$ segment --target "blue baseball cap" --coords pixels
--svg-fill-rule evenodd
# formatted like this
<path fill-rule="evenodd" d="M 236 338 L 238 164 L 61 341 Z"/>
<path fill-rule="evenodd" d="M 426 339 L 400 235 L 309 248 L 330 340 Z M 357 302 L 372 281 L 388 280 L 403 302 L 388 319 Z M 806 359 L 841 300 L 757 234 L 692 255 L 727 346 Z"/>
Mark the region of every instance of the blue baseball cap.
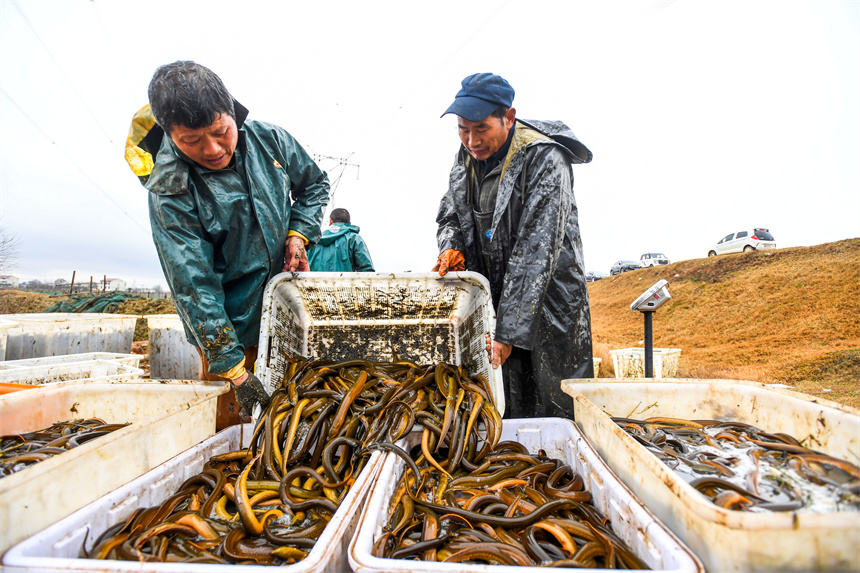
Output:
<path fill-rule="evenodd" d="M 456 94 L 455 99 L 442 116 L 450 113 L 455 114 L 469 121 L 480 121 L 488 117 L 499 106 L 511 107 L 513 102 L 515 92 L 511 85 L 503 78 L 497 75 L 489 73 L 477 73 L 464 78 L 460 91 Z"/>

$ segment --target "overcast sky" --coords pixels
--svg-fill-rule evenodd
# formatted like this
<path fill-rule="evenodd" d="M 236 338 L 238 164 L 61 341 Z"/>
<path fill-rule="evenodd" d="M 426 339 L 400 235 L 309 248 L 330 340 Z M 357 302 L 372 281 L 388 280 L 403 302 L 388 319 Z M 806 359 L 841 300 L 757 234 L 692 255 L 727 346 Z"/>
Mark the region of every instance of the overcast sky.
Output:
<path fill-rule="evenodd" d="M 860 236 L 860 1 L 737 0 L 614 1 L 272 1 L 0 0 L 0 226 L 19 240 L 16 277 L 45 280 L 116 276 L 138 287 L 166 286 L 151 238 L 145 190 L 122 159 L 131 115 L 147 102 L 147 86 L 157 65 L 191 58 L 215 71 L 254 118 L 284 126 L 312 154 L 346 160 L 319 159 L 334 184 L 334 206 L 347 208 L 366 241 L 378 271 L 428 271 L 437 259 L 435 216 L 459 142 L 454 116 L 440 117 L 468 74 L 487 71 L 502 75 L 513 85 L 518 118 L 563 120 L 594 153 L 593 163 L 575 167 L 575 187 L 587 270 L 606 272 L 617 259 L 637 259 L 645 251 L 662 251 L 673 261 L 704 257 L 711 245 L 728 233 L 754 226 L 770 228 L 779 247 L 807 246 Z"/>

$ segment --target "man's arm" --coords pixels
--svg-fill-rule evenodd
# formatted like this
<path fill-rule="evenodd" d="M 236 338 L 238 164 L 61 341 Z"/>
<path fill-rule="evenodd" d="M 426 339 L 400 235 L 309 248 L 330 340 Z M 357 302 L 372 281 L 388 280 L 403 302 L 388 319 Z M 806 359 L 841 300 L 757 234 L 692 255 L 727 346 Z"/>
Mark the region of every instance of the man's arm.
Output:
<path fill-rule="evenodd" d="M 316 244 L 320 238 L 322 221 L 324 209 L 329 200 L 329 181 L 326 173 L 322 171 L 296 140 L 286 130 L 279 130 L 285 157 L 287 174 L 290 178 L 292 203 L 288 230 L 298 233 L 310 244 Z"/>
<path fill-rule="evenodd" d="M 213 374 L 225 373 L 243 360 L 245 351 L 237 339 L 233 326 L 224 309 L 224 290 L 213 269 L 214 247 L 208 240 L 198 218 L 196 204 L 191 193 L 169 196 L 163 196 L 150 193 L 150 216 L 154 242 L 179 315 L 194 341 L 206 356 Z"/>
<path fill-rule="evenodd" d="M 374 272 L 373 264 L 367 247 L 361 236 L 354 234 L 350 246 L 352 265 L 355 272 Z"/>
<path fill-rule="evenodd" d="M 559 252 L 562 246 L 573 200 L 573 181 L 569 162 L 563 153 L 549 145 L 539 145 L 527 151 L 527 177 L 525 193 L 525 202 L 511 256 L 508 262 L 497 315 L 495 341 L 531 350 L 536 336 L 546 293 L 553 276 Z"/>

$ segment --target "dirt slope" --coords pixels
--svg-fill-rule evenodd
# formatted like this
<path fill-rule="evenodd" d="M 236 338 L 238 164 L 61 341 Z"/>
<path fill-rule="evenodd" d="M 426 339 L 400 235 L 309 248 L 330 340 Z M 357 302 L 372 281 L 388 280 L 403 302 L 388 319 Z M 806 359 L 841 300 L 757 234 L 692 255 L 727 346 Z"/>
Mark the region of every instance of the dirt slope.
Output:
<path fill-rule="evenodd" d="M 612 376 L 609 349 L 642 346 L 644 328 L 642 315 L 628 310 L 631 302 L 659 279 L 667 279 L 672 300 L 654 314 L 654 347 L 682 349 L 679 375 L 694 378 L 727 378 L 786 383 L 800 391 L 860 407 L 860 238 L 815 246 L 762 251 L 683 261 L 664 266 L 624 273 L 589 284 L 595 355 L 603 358 L 600 376 Z"/>

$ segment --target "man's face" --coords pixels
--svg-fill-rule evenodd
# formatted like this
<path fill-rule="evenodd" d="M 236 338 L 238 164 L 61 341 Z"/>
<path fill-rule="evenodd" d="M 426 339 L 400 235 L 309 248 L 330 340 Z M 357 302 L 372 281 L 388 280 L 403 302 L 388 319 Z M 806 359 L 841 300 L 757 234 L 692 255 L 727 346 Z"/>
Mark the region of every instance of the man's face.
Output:
<path fill-rule="evenodd" d="M 192 129 L 179 125 L 174 125 L 171 130 L 170 136 L 181 151 L 196 163 L 209 169 L 216 170 L 223 169 L 229 165 L 236 147 L 238 139 L 238 130 L 234 118 L 225 114 L 220 114 L 216 120 L 209 126 L 199 129 Z"/>
<path fill-rule="evenodd" d="M 507 139 L 509 131 L 515 119 L 515 110 L 511 107 L 503 118 L 489 116 L 481 121 L 473 122 L 458 116 L 458 130 L 461 141 L 466 149 L 475 159 L 486 160 L 503 146 Z"/>

